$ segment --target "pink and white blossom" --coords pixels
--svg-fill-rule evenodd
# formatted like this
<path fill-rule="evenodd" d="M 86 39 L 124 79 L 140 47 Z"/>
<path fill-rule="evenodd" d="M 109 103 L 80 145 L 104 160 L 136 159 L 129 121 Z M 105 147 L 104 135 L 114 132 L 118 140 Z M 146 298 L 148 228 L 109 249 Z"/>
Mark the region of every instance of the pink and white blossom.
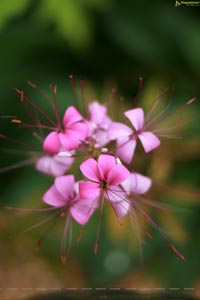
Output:
<path fill-rule="evenodd" d="M 47 154 L 40 157 L 37 161 L 35 165 L 36 169 L 41 172 L 45 174 L 55 176 L 55 177 L 58 176 L 64 175 L 64 173 L 70 169 L 73 164 L 74 160 L 73 153 L 74 155 L 74 152 L 70 152 L 65 150 L 63 150 L 63 153 L 67 154 L 64 156 L 65 155 L 60 156 L 59 154 L 53 155 L 47 155 Z"/>
<path fill-rule="evenodd" d="M 91 201 L 87 199 L 81 199 L 77 191 L 77 184 L 75 184 L 74 177 L 73 175 L 67 175 L 65 176 L 60 176 L 56 177 L 54 183 L 47 191 L 43 196 L 43 201 L 54 208 L 59 210 L 59 216 L 62 217 L 66 216 L 66 220 L 63 235 L 61 242 L 60 249 L 60 254 L 62 262 L 65 263 L 69 255 L 71 247 L 72 241 L 72 218 L 81 225 L 85 225 L 88 221 L 92 215 L 96 207 L 92 206 Z M 69 243 L 67 251 L 66 249 L 66 237 L 69 230 Z"/>
<path fill-rule="evenodd" d="M 91 102 L 88 106 L 89 114 L 89 119 L 87 122 L 89 128 L 89 132 L 88 137 L 93 141 L 95 141 L 95 144 L 96 148 L 100 148 L 107 144 L 109 141 L 107 134 L 107 131 L 111 123 L 112 122 L 110 118 L 107 114 L 107 108 L 106 106 L 101 104 L 97 101 L 93 101 L 95 102 Z"/>
<path fill-rule="evenodd" d="M 77 193 L 75 191 L 75 185 L 74 176 L 72 175 L 68 175 L 64 176 L 60 176 L 56 177 L 54 183 L 47 191 L 43 196 L 43 201 L 47 204 L 53 206 L 57 208 L 64 208 L 79 224 L 84 225 L 86 224 L 93 213 L 94 211 L 94 207 L 91 208 L 91 203 L 89 200 L 81 199 Z"/>
<path fill-rule="evenodd" d="M 98 161 L 92 158 L 90 158 L 82 163 L 80 167 L 82 174 L 91 181 L 84 182 L 80 182 L 79 186 L 80 192 L 80 197 L 84 199 L 89 199 L 96 204 L 102 197 L 102 199 L 106 198 L 114 209 L 116 214 L 119 219 L 123 217 L 128 211 L 129 205 L 123 197 L 124 192 L 119 186 L 129 175 L 130 173 L 126 167 L 121 164 L 117 164 L 115 157 L 105 154 L 99 155 Z"/>
<path fill-rule="evenodd" d="M 69 106 L 65 112 L 63 120 L 63 130 L 59 128 L 55 131 L 50 132 L 48 135 L 45 139 L 43 143 L 43 148 L 44 152 L 52 154 L 57 154 L 59 151 L 61 147 L 62 147 L 67 150 L 73 150 L 78 148 L 80 142 L 84 141 L 86 138 L 88 134 L 88 126 L 83 122 L 84 120 L 83 118 L 76 108 L 72 106 Z"/>
<path fill-rule="evenodd" d="M 145 122 L 144 113 L 142 108 L 136 108 L 127 111 L 124 113 L 131 123 L 133 127 L 133 129 L 124 124 L 117 122 L 112 122 L 108 130 L 108 138 L 111 140 L 117 140 L 117 147 L 116 154 L 127 163 L 130 163 L 134 155 L 135 150 L 138 138 L 141 142 L 143 147 L 146 153 L 148 153 L 160 145 L 160 141 L 156 135 L 152 132 L 147 130 L 145 126 Z"/>

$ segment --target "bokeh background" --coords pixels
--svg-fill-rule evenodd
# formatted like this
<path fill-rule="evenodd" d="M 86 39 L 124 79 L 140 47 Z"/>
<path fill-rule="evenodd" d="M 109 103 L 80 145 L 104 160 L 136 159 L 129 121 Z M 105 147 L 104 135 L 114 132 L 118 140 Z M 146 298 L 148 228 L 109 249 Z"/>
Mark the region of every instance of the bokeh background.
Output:
<path fill-rule="evenodd" d="M 138 91 L 138 78 L 142 75 L 144 83 L 139 100 L 149 107 L 153 101 L 165 88 L 174 86 L 172 106 L 180 106 L 193 96 L 200 97 L 200 24 L 199 15 L 200 7 L 175 6 L 175 1 L 87 0 L 0 0 L 0 96 L 1 134 L 29 142 L 33 139 L 31 133 L 10 122 L 9 115 L 24 119 L 24 112 L 14 88 L 24 89 L 30 98 L 46 110 L 47 102 L 39 93 L 26 84 L 27 80 L 35 82 L 47 93 L 49 84 L 58 84 L 58 98 L 62 109 L 74 101 L 68 78 L 73 73 L 78 87 L 80 80 L 85 79 L 87 102 L 97 99 L 103 102 L 108 101 L 113 87 L 118 90 L 114 96 L 116 105 L 113 109 L 118 109 L 118 101 L 122 102 L 122 98 L 130 105 Z M 144 236 L 143 257 L 141 261 L 136 238 L 126 219 L 122 228 L 118 225 L 111 210 L 106 208 L 101 229 L 99 254 L 93 255 L 93 249 L 97 227 L 98 215 L 94 216 L 85 229 L 81 242 L 77 246 L 76 237 L 79 229 L 75 227 L 74 240 L 70 258 L 66 265 L 62 265 L 59 258 L 59 242 L 62 234 L 63 224 L 58 225 L 49 235 L 39 253 L 35 252 L 34 248 L 45 227 L 38 228 L 16 239 L 8 238 L 43 218 L 33 213 L 16 213 L 5 211 L 2 207 L 9 205 L 20 207 L 41 207 L 41 196 L 53 180 L 37 173 L 32 166 L 1 173 L 0 252 L 0 288 L 33 288 L 29 294 L 40 292 L 34 288 L 62 288 L 108 287 L 135 288 L 142 292 L 164 287 L 168 292 L 170 288 L 180 288 L 177 293 L 189 293 L 185 289 L 192 288 L 190 293 L 200 296 L 200 241 L 199 237 L 200 213 L 200 200 L 198 196 L 200 177 L 200 125 L 199 118 L 200 108 L 198 102 L 183 115 L 189 123 L 189 129 L 182 140 L 163 141 L 163 146 L 150 156 L 149 160 L 142 156 L 132 165 L 135 170 L 151 176 L 156 181 L 179 187 L 177 189 L 154 185 L 151 192 L 153 198 L 164 203 L 169 203 L 180 210 L 166 213 L 155 209 L 150 212 L 169 235 L 178 248 L 187 258 L 186 264 L 179 260 L 171 251 L 155 230 L 148 228 L 154 238 L 149 242 Z M 24 155 L 11 150 L 25 148 L 1 139 L 1 151 L 0 162 L 2 168 L 24 159 Z M 1 290 L 2 295 L 9 291 Z M 18 292 L 13 291 L 13 297 Z"/>

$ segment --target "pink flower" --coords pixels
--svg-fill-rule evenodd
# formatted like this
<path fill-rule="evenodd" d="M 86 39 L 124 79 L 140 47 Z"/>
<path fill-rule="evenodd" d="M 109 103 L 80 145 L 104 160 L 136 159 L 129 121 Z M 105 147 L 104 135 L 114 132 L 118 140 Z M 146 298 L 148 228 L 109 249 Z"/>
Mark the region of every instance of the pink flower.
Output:
<path fill-rule="evenodd" d="M 130 163 L 133 157 L 136 146 L 137 140 L 139 138 L 146 153 L 151 151 L 160 145 L 160 141 L 154 133 L 150 131 L 146 131 L 145 124 L 144 113 L 142 108 L 135 108 L 137 109 L 132 109 L 125 112 L 125 116 L 129 119 L 134 129 L 131 128 L 123 124 L 116 122 L 112 122 L 108 130 L 108 137 L 112 140 L 117 140 L 117 155 L 126 162 Z"/>
<path fill-rule="evenodd" d="M 44 202 L 49 205 L 53 206 L 57 208 L 62 208 L 68 212 L 79 224 L 84 225 L 86 224 L 93 213 L 94 209 L 90 206 L 91 203 L 80 198 L 78 194 L 75 193 L 75 187 L 74 176 L 72 175 L 68 175 L 64 176 L 60 176 L 55 179 L 54 183 L 47 191 L 44 195 L 43 198 Z"/>
<path fill-rule="evenodd" d="M 79 182 L 80 197 L 84 199 L 90 199 L 96 204 L 101 197 L 104 199 L 104 197 L 107 198 L 116 213 L 118 218 L 123 217 L 127 212 L 129 206 L 123 197 L 123 190 L 119 186 L 130 174 L 127 168 L 120 164 L 116 164 L 116 159 L 110 155 L 103 154 L 99 156 L 98 161 L 91 158 L 83 162 L 80 166 L 81 171 L 85 177 L 91 180 L 90 182 Z"/>
<path fill-rule="evenodd" d="M 57 154 L 59 151 L 61 146 L 67 150 L 72 150 L 78 148 L 80 142 L 85 140 L 87 136 L 88 132 L 88 126 L 83 122 L 83 118 L 74 106 L 69 106 L 65 112 L 63 120 L 63 124 L 64 130 L 59 129 L 55 131 L 52 131 L 45 139 L 43 143 L 43 150 L 48 153 L 53 154 Z"/>
<path fill-rule="evenodd" d="M 101 104 L 96 101 L 93 102 L 88 105 L 90 117 L 88 123 L 89 128 L 90 132 L 88 138 L 95 142 L 96 149 L 102 147 L 108 143 L 109 141 L 107 134 L 107 132 L 108 128 L 112 121 L 111 120 L 108 116 L 107 113 L 107 108 L 106 106 Z"/>
<path fill-rule="evenodd" d="M 73 153 L 67 152 L 69 151 L 64 150 L 61 157 L 59 154 L 53 155 L 44 155 L 37 160 L 36 165 L 35 165 L 37 170 L 45 174 L 55 176 L 60 176 L 64 174 L 65 172 L 69 170 L 72 165 L 74 161 Z"/>
<path fill-rule="evenodd" d="M 45 203 L 56 208 L 60 211 L 59 216 L 63 217 L 66 213 L 66 222 L 64 230 L 63 237 L 61 243 L 61 259 L 64 263 L 69 254 L 71 246 L 72 239 L 71 234 L 72 236 L 72 232 L 71 217 L 78 223 L 84 226 L 88 221 L 93 213 L 96 207 L 91 207 L 91 201 L 87 199 L 82 200 L 76 192 L 76 186 L 74 180 L 74 175 L 68 175 L 66 176 L 60 176 L 55 179 L 54 183 L 47 191 L 44 195 L 43 199 Z M 68 250 L 66 251 L 65 247 L 66 241 L 66 236 L 69 229 L 70 231 L 70 237 Z"/>
<path fill-rule="evenodd" d="M 99 200 L 101 200 L 100 209 L 100 217 L 94 250 L 95 254 L 98 250 L 98 239 L 100 231 L 101 216 L 102 216 L 104 201 L 105 197 L 107 199 L 114 210 L 119 221 L 128 212 L 129 208 L 129 203 L 123 196 L 124 192 L 119 186 L 130 174 L 127 168 L 126 168 L 121 164 L 117 164 L 115 158 L 110 155 L 103 154 L 99 156 L 98 161 L 97 161 L 92 158 L 90 158 L 82 163 L 80 166 L 81 171 L 85 177 L 86 177 L 92 181 L 86 182 L 80 182 L 79 187 L 80 197 L 87 200 L 91 202 L 93 206 L 97 206 Z"/>

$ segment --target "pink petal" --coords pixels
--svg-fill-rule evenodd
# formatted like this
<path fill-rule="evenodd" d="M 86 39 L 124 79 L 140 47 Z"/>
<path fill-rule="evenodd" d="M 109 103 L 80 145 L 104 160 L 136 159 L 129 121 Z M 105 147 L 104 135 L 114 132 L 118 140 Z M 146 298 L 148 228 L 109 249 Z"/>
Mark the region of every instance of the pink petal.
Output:
<path fill-rule="evenodd" d="M 143 194 L 147 192 L 147 191 L 150 187 L 152 183 L 152 181 L 150 178 L 137 173 L 131 173 L 129 177 L 121 184 L 123 188 L 126 192 L 126 193 Z"/>
<path fill-rule="evenodd" d="M 79 142 L 75 135 L 72 134 L 74 133 L 69 130 L 68 130 L 64 133 L 59 133 L 59 136 L 61 144 L 66 150 L 73 150 L 78 148 L 79 144 Z"/>
<path fill-rule="evenodd" d="M 62 196 L 58 191 L 55 186 L 56 185 L 52 185 L 43 196 L 43 198 L 44 202 L 50 205 L 57 207 L 62 207 L 66 205 L 66 202 L 65 197 Z"/>
<path fill-rule="evenodd" d="M 157 137 L 156 135 L 151 132 L 144 132 L 140 134 L 139 133 L 138 137 L 140 140 L 146 153 L 147 153 L 158 147 L 160 145 L 160 141 Z"/>
<path fill-rule="evenodd" d="M 58 155 L 48 156 L 50 155 L 45 155 L 40 158 L 37 161 L 35 166 L 37 170 L 43 173 L 54 176 L 60 176 L 64 174 L 71 166 L 73 164 L 74 158 L 72 157 L 59 157 Z"/>
<path fill-rule="evenodd" d="M 60 141 L 63 147 L 68 150 L 73 150 L 79 147 L 79 142 L 83 141 L 86 139 L 88 132 L 88 127 L 86 124 L 82 123 L 76 123 L 74 124 L 69 126 L 69 128 L 65 130 L 65 133 L 59 133 L 59 135 Z"/>
<path fill-rule="evenodd" d="M 116 166 L 116 160 L 114 156 L 105 154 L 103 154 L 99 156 L 98 161 L 98 168 L 101 175 L 101 180 L 107 180 L 109 173 L 114 166 Z"/>
<path fill-rule="evenodd" d="M 79 201 L 73 205 L 70 209 L 70 212 L 73 217 L 79 224 L 84 225 L 87 223 L 97 207 L 97 203 L 94 202 L 96 201 L 92 201 L 92 202 L 87 200 L 79 199 Z"/>
<path fill-rule="evenodd" d="M 93 102 L 89 104 L 90 121 L 95 123 L 96 124 L 101 124 L 101 123 L 103 120 L 106 114 L 107 110 L 107 109 L 105 105 L 102 105 L 96 101 Z"/>
<path fill-rule="evenodd" d="M 137 131 L 143 128 L 144 124 L 144 113 L 142 108 L 135 108 L 137 109 L 132 109 L 127 111 L 124 113 L 128 119 L 129 119 L 133 126 L 136 130 Z"/>
<path fill-rule="evenodd" d="M 99 199 L 100 193 L 100 185 L 92 182 L 80 182 L 79 185 L 79 190 L 80 198 L 85 199 L 91 200 L 95 200 L 95 201 Z"/>
<path fill-rule="evenodd" d="M 107 180 L 110 185 L 117 185 L 123 182 L 130 174 L 130 173 L 126 167 L 122 165 L 118 164 L 119 165 L 115 165 L 110 172 L 108 176 Z"/>
<path fill-rule="evenodd" d="M 126 215 L 129 211 L 130 207 L 130 205 L 128 201 L 123 201 L 119 202 L 116 202 L 111 204 L 118 218 L 120 219 Z"/>
<path fill-rule="evenodd" d="M 74 161 L 74 158 L 72 157 L 61 157 L 57 155 L 54 155 L 52 158 L 52 162 L 50 168 L 53 175 L 56 176 L 63 175 L 72 165 Z"/>
<path fill-rule="evenodd" d="M 128 138 L 119 138 L 117 141 L 117 150 L 116 152 L 117 156 L 127 163 L 129 163 L 131 162 L 134 155 L 135 150 L 136 146 L 136 140 L 132 138 L 130 140 L 129 136 Z"/>
<path fill-rule="evenodd" d="M 99 182 L 100 180 L 100 174 L 98 169 L 97 162 L 92 158 L 91 158 L 87 160 L 82 163 L 81 162 L 80 169 L 81 171 L 84 176 L 91 180 Z"/>
<path fill-rule="evenodd" d="M 70 106 L 65 112 L 63 119 L 63 123 L 64 127 L 67 127 L 74 123 L 79 122 L 82 120 L 83 120 L 83 118 L 76 108 L 72 106 Z"/>
<path fill-rule="evenodd" d="M 45 139 L 43 143 L 43 148 L 44 152 L 46 152 L 52 154 L 57 154 L 59 151 L 60 147 L 60 143 L 59 136 L 57 132 L 51 132 Z"/>
<path fill-rule="evenodd" d="M 68 127 L 67 132 L 70 132 L 70 136 L 71 136 L 77 140 L 80 141 L 84 141 L 86 138 L 88 134 L 89 129 L 87 124 L 82 122 L 77 123 L 73 124 Z"/>
<path fill-rule="evenodd" d="M 50 168 L 51 163 L 52 159 L 50 156 L 46 155 L 44 156 L 43 156 L 37 160 L 36 165 L 36 169 L 41 172 L 49 175 L 52 175 Z"/>
<path fill-rule="evenodd" d="M 68 175 L 64 176 L 60 176 L 55 179 L 55 186 L 59 193 L 66 199 L 72 199 L 74 195 L 74 176 L 72 175 Z"/>
<path fill-rule="evenodd" d="M 121 188 L 114 186 L 110 186 L 106 194 L 107 197 L 118 218 L 120 219 L 125 216 L 128 212 L 130 207 L 129 201 L 126 198 L 126 194 Z"/>
<path fill-rule="evenodd" d="M 128 136 L 133 134 L 133 130 L 129 127 L 121 123 L 116 122 L 112 122 L 109 127 L 107 133 L 109 140 L 114 140 L 120 137 Z"/>
<path fill-rule="evenodd" d="M 107 144 L 110 140 L 108 139 L 107 132 L 104 130 L 99 129 L 96 133 L 96 141 L 99 147 L 100 148 Z"/>
<path fill-rule="evenodd" d="M 111 185 L 106 189 L 105 194 L 106 198 L 111 202 L 121 202 L 126 200 L 127 195 L 124 190 L 121 187 L 117 186 L 113 186 Z"/>

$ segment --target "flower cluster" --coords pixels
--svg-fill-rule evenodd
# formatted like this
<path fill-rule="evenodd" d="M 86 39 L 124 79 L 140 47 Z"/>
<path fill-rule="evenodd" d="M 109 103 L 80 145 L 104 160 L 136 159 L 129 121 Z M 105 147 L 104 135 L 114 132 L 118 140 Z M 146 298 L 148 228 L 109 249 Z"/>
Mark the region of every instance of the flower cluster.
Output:
<path fill-rule="evenodd" d="M 163 120 L 170 117 L 165 109 L 155 115 L 155 112 L 160 100 L 154 103 L 150 112 L 145 115 L 144 110 L 140 107 L 135 107 L 124 112 L 125 122 L 117 122 L 108 115 L 106 104 L 94 101 L 89 104 L 85 115 L 81 114 L 77 107 L 73 106 L 67 107 L 61 119 L 56 100 L 49 100 L 55 116 L 55 121 L 24 95 L 24 91 L 16 90 L 20 95 L 21 102 L 33 123 L 27 124 L 20 120 L 13 120 L 13 122 L 18 123 L 22 126 L 34 128 L 37 138 L 42 130 L 43 134 L 40 138 L 42 143 L 39 154 L 30 159 L 29 163 L 33 163 L 38 171 L 53 177 L 52 184 L 43 195 L 43 202 L 48 206 L 34 211 L 54 211 L 52 215 L 46 218 L 42 223 L 47 222 L 53 217 L 57 220 L 63 216 L 66 220 L 61 245 L 60 253 L 62 261 L 65 262 L 69 254 L 72 241 L 72 220 L 84 227 L 90 220 L 91 216 L 99 210 L 100 214 L 94 250 L 95 254 L 98 250 L 98 240 L 100 232 L 101 218 L 105 201 L 109 203 L 115 214 L 120 224 L 126 215 L 130 215 L 132 222 L 137 223 L 136 213 L 138 213 L 160 233 L 174 253 L 183 260 L 185 259 L 168 239 L 166 234 L 143 208 L 142 204 L 157 205 L 154 201 L 148 198 L 145 194 L 151 187 L 153 181 L 148 177 L 137 173 L 132 170 L 132 162 L 134 158 L 136 146 L 139 142 L 146 154 L 159 147 L 163 136 L 169 137 L 175 126 L 165 128 L 161 126 Z M 79 174 L 74 174 L 73 168 L 74 164 L 79 164 Z M 195 101 L 194 97 L 182 106 L 179 110 Z M 50 86 L 52 93 L 56 96 L 56 87 Z M 66 238 L 69 233 L 69 242 L 66 250 Z M 36 244 L 38 250 L 43 238 Z M 1 137 L 17 142 L 2 134 Z M 32 87 L 37 88 L 34 84 L 30 83 Z M 27 230 L 34 228 L 35 225 Z"/>

